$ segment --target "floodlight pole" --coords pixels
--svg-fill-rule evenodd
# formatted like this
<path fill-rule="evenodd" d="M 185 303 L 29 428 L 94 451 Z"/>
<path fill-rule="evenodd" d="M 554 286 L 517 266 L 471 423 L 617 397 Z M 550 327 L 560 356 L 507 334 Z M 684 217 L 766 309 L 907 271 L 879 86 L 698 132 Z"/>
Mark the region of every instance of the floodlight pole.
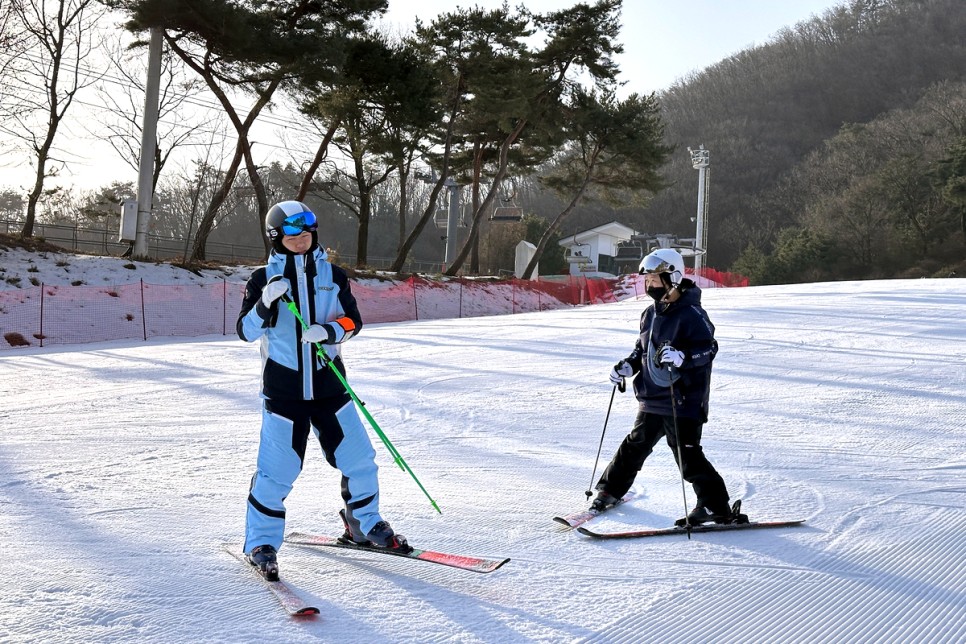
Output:
<path fill-rule="evenodd" d="M 710 152 L 702 145 L 696 150 L 687 148 L 691 156 L 692 166 L 699 171 L 696 221 L 696 235 L 695 244 L 698 250 L 695 254 L 694 261 L 695 275 L 704 267 L 704 260 L 707 250 L 707 222 L 709 206 L 708 185 L 710 170 Z"/>
<path fill-rule="evenodd" d="M 135 238 L 132 253 L 134 257 L 146 257 L 148 253 L 148 236 L 153 200 L 153 177 L 156 147 L 157 124 L 159 113 L 159 95 L 162 46 L 162 32 L 160 28 L 150 28 L 148 71 L 145 92 L 145 106 L 142 131 L 137 199 L 137 221 Z"/>

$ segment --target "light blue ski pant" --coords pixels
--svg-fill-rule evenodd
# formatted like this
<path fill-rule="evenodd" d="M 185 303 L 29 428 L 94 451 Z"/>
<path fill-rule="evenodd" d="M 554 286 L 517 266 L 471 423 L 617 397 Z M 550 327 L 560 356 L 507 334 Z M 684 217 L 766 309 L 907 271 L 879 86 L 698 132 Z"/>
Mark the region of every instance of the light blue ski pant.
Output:
<path fill-rule="evenodd" d="M 327 462 L 342 473 L 341 490 L 350 527 L 354 536 L 367 534 L 381 518 L 379 511 L 379 493 L 375 452 L 364 427 L 349 396 L 345 395 L 311 401 L 264 401 L 257 468 L 252 480 L 247 507 L 245 553 L 250 552 L 254 547 L 267 544 L 279 549 L 283 540 L 285 525 L 285 508 L 284 503 L 302 469 L 310 430 L 317 437 Z"/>

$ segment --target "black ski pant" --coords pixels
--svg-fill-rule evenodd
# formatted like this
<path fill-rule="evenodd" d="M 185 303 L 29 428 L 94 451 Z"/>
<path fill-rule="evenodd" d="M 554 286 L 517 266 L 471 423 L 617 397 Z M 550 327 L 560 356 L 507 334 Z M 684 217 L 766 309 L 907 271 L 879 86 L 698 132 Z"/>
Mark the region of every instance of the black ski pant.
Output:
<path fill-rule="evenodd" d="M 677 418 L 677 427 L 681 442 L 681 462 L 679 462 L 673 417 L 653 414 L 639 411 L 631 432 L 625 438 L 597 484 L 597 489 L 605 491 L 612 496 L 620 498 L 629 490 L 647 457 L 661 438 L 665 437 L 684 479 L 693 486 L 697 499 L 697 505 L 707 507 L 716 512 L 729 510 L 728 503 L 729 497 L 724 481 L 704 454 L 700 444 L 703 422 L 694 418 Z"/>

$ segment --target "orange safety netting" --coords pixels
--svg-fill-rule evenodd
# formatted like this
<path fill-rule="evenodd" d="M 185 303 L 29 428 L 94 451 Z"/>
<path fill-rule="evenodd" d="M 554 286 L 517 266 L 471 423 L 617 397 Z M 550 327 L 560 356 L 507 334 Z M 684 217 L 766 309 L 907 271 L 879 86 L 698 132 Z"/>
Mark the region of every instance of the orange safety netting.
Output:
<path fill-rule="evenodd" d="M 699 275 L 709 280 L 719 286 L 728 287 L 745 287 L 749 286 L 749 278 L 736 273 L 724 272 L 709 267 L 705 267 L 698 271 Z"/>
<path fill-rule="evenodd" d="M 244 291 L 244 284 L 224 281 L 219 283 L 184 285 L 158 285 L 141 282 L 111 286 L 42 286 L 0 291 L 0 348 L 23 346 L 41 346 L 169 336 L 186 337 L 233 334 Z M 369 279 L 352 281 L 352 290 L 365 323 L 377 323 L 510 314 L 553 309 L 569 306 L 616 301 L 617 280 L 567 276 L 534 280 L 490 280 L 458 278 L 436 281 L 414 276 L 404 281 Z"/>

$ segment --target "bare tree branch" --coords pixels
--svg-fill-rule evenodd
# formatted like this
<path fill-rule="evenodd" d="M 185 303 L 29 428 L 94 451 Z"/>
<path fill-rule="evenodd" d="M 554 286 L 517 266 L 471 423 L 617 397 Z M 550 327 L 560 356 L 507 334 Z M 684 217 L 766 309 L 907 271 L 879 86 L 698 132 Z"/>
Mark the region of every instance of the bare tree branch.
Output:
<path fill-rule="evenodd" d="M 0 109 L 0 130 L 15 139 L 30 151 L 34 168 L 34 184 L 28 196 L 26 219 L 21 236 L 32 237 L 38 203 L 44 195 L 46 180 L 57 173 L 63 166 L 54 153 L 57 134 L 67 113 L 78 94 L 98 80 L 98 74 L 89 71 L 80 64 L 94 48 L 97 35 L 95 28 L 98 19 L 106 10 L 94 0 L 9 0 L 7 22 L 22 41 L 23 50 L 13 60 L 6 54 L 1 65 L 5 76 L 14 79 L 14 91 L 2 97 L 5 103 Z"/>

